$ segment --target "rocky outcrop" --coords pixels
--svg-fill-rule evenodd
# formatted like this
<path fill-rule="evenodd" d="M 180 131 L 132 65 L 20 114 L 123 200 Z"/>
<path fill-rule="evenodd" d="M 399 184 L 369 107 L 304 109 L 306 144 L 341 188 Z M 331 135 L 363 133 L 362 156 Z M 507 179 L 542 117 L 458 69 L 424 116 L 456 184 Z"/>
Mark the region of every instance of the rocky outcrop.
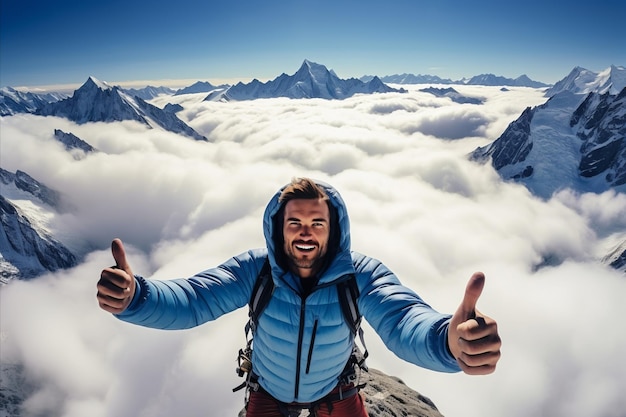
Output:
<path fill-rule="evenodd" d="M 626 274 L 626 240 L 617 245 L 602 259 L 602 263 L 611 267 Z"/>

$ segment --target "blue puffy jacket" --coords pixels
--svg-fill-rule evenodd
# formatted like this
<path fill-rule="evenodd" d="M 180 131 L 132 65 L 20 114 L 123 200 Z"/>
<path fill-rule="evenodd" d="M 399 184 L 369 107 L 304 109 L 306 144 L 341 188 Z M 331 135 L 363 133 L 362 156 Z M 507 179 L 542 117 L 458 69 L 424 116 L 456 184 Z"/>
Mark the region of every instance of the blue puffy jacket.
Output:
<path fill-rule="evenodd" d="M 402 285 L 394 274 L 379 261 L 350 250 L 349 220 L 344 202 L 336 190 L 327 184 L 320 183 L 326 190 L 333 205 L 340 230 L 335 243 L 336 255 L 319 278 L 317 284 L 305 298 L 301 296 L 302 290 L 299 278 L 281 266 L 276 251 L 283 247 L 276 247 L 274 217 L 280 207 L 278 200 L 280 191 L 271 199 L 264 213 L 264 231 L 267 248 L 250 250 L 190 278 L 166 281 L 146 280 L 138 276 L 134 299 L 127 310 L 117 316 L 121 319 L 139 325 L 163 329 L 181 329 L 196 326 L 247 305 L 256 279 L 266 258 L 270 261 L 275 288 L 272 298 L 260 318 L 254 335 L 253 370 L 263 388 L 282 402 L 312 402 L 323 397 L 336 386 L 340 375 L 351 354 L 354 341 L 342 313 L 334 283 L 350 274 L 355 274 L 360 293 L 358 306 L 362 315 L 379 335 L 389 349 L 402 359 L 423 367 L 444 372 L 455 372 L 461 370 L 447 348 L 447 336 L 450 316 L 437 313 L 413 291 Z"/>

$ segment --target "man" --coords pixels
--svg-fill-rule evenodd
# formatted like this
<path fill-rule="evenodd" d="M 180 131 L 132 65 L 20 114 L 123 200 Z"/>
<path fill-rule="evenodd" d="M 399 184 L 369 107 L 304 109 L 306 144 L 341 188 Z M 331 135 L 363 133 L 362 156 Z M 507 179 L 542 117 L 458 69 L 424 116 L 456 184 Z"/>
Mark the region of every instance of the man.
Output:
<path fill-rule="evenodd" d="M 487 374 L 493 372 L 500 355 L 500 343 L 496 322 L 474 309 L 484 284 L 483 273 L 475 273 L 468 283 L 464 297 L 454 316 L 444 315 L 432 309 L 414 292 L 401 284 L 395 275 L 378 260 L 351 251 L 348 213 L 341 196 L 332 186 L 304 178 L 296 179 L 273 196 L 264 213 L 264 232 L 267 248 L 250 250 L 190 278 L 167 281 L 150 281 L 133 274 L 120 239 L 113 240 L 112 251 L 116 266 L 103 270 L 97 286 L 99 306 L 123 320 L 140 325 L 165 329 L 189 328 L 207 322 L 247 304 L 265 260 L 269 259 L 274 291 L 255 328 L 252 369 L 257 389 L 251 390 L 247 405 L 247 417 L 287 417 L 296 410 L 308 408 L 318 417 L 367 417 L 363 399 L 351 385 L 345 385 L 340 377 L 353 352 L 354 335 L 345 321 L 339 303 L 335 284 L 354 273 L 359 290 L 358 309 L 390 349 L 401 358 L 423 367 L 444 372 L 464 371 L 469 374 Z"/>

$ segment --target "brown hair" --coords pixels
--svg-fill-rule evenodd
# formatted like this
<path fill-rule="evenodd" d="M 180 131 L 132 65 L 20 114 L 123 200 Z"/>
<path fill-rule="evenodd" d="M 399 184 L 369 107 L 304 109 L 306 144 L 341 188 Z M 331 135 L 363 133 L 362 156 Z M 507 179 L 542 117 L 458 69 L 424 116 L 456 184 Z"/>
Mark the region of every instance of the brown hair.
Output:
<path fill-rule="evenodd" d="M 329 198 L 325 191 L 322 187 L 315 183 L 315 181 L 309 178 L 293 178 L 290 184 L 284 188 L 279 198 L 279 203 L 284 204 L 293 199 L 321 199 L 325 201 L 329 201 Z"/>

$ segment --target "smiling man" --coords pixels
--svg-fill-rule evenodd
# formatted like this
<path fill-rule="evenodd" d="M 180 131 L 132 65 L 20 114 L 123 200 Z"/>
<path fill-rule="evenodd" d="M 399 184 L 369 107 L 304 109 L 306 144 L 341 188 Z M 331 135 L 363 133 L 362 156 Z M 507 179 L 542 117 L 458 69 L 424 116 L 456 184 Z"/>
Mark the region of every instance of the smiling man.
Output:
<path fill-rule="evenodd" d="M 307 409 L 316 417 L 368 417 L 365 405 L 355 380 L 355 328 L 348 322 L 342 289 L 345 282 L 354 282 L 356 289 L 351 309 L 367 320 L 389 348 L 402 359 L 420 366 L 442 372 L 464 371 L 469 374 L 487 374 L 493 372 L 500 356 L 500 339 L 495 321 L 477 311 L 475 307 L 484 285 L 483 273 L 474 274 L 468 284 L 463 299 L 454 315 L 440 314 L 423 301 L 414 291 L 402 285 L 396 276 L 380 261 L 351 250 L 348 213 L 341 196 L 332 186 L 304 178 L 294 180 L 273 196 L 263 214 L 266 248 L 249 250 L 190 278 L 165 281 L 152 281 L 133 274 L 120 239 L 113 240 L 112 251 L 116 266 L 103 269 L 97 288 L 100 307 L 123 320 L 145 326 L 166 329 L 179 329 L 197 326 L 250 303 L 258 297 L 258 284 L 265 269 L 269 269 L 272 293 L 253 327 L 254 341 L 248 378 L 247 417 L 289 417 Z"/>
<path fill-rule="evenodd" d="M 315 276 L 322 266 L 322 262 L 327 252 L 327 246 L 330 234 L 330 219 L 329 208 L 326 197 L 321 194 L 318 198 L 294 199 L 290 200 L 285 204 L 284 215 L 285 219 L 283 229 L 284 249 L 289 261 L 290 270 L 302 278 L 309 278 Z M 287 200 L 287 193 L 282 200 Z"/>

